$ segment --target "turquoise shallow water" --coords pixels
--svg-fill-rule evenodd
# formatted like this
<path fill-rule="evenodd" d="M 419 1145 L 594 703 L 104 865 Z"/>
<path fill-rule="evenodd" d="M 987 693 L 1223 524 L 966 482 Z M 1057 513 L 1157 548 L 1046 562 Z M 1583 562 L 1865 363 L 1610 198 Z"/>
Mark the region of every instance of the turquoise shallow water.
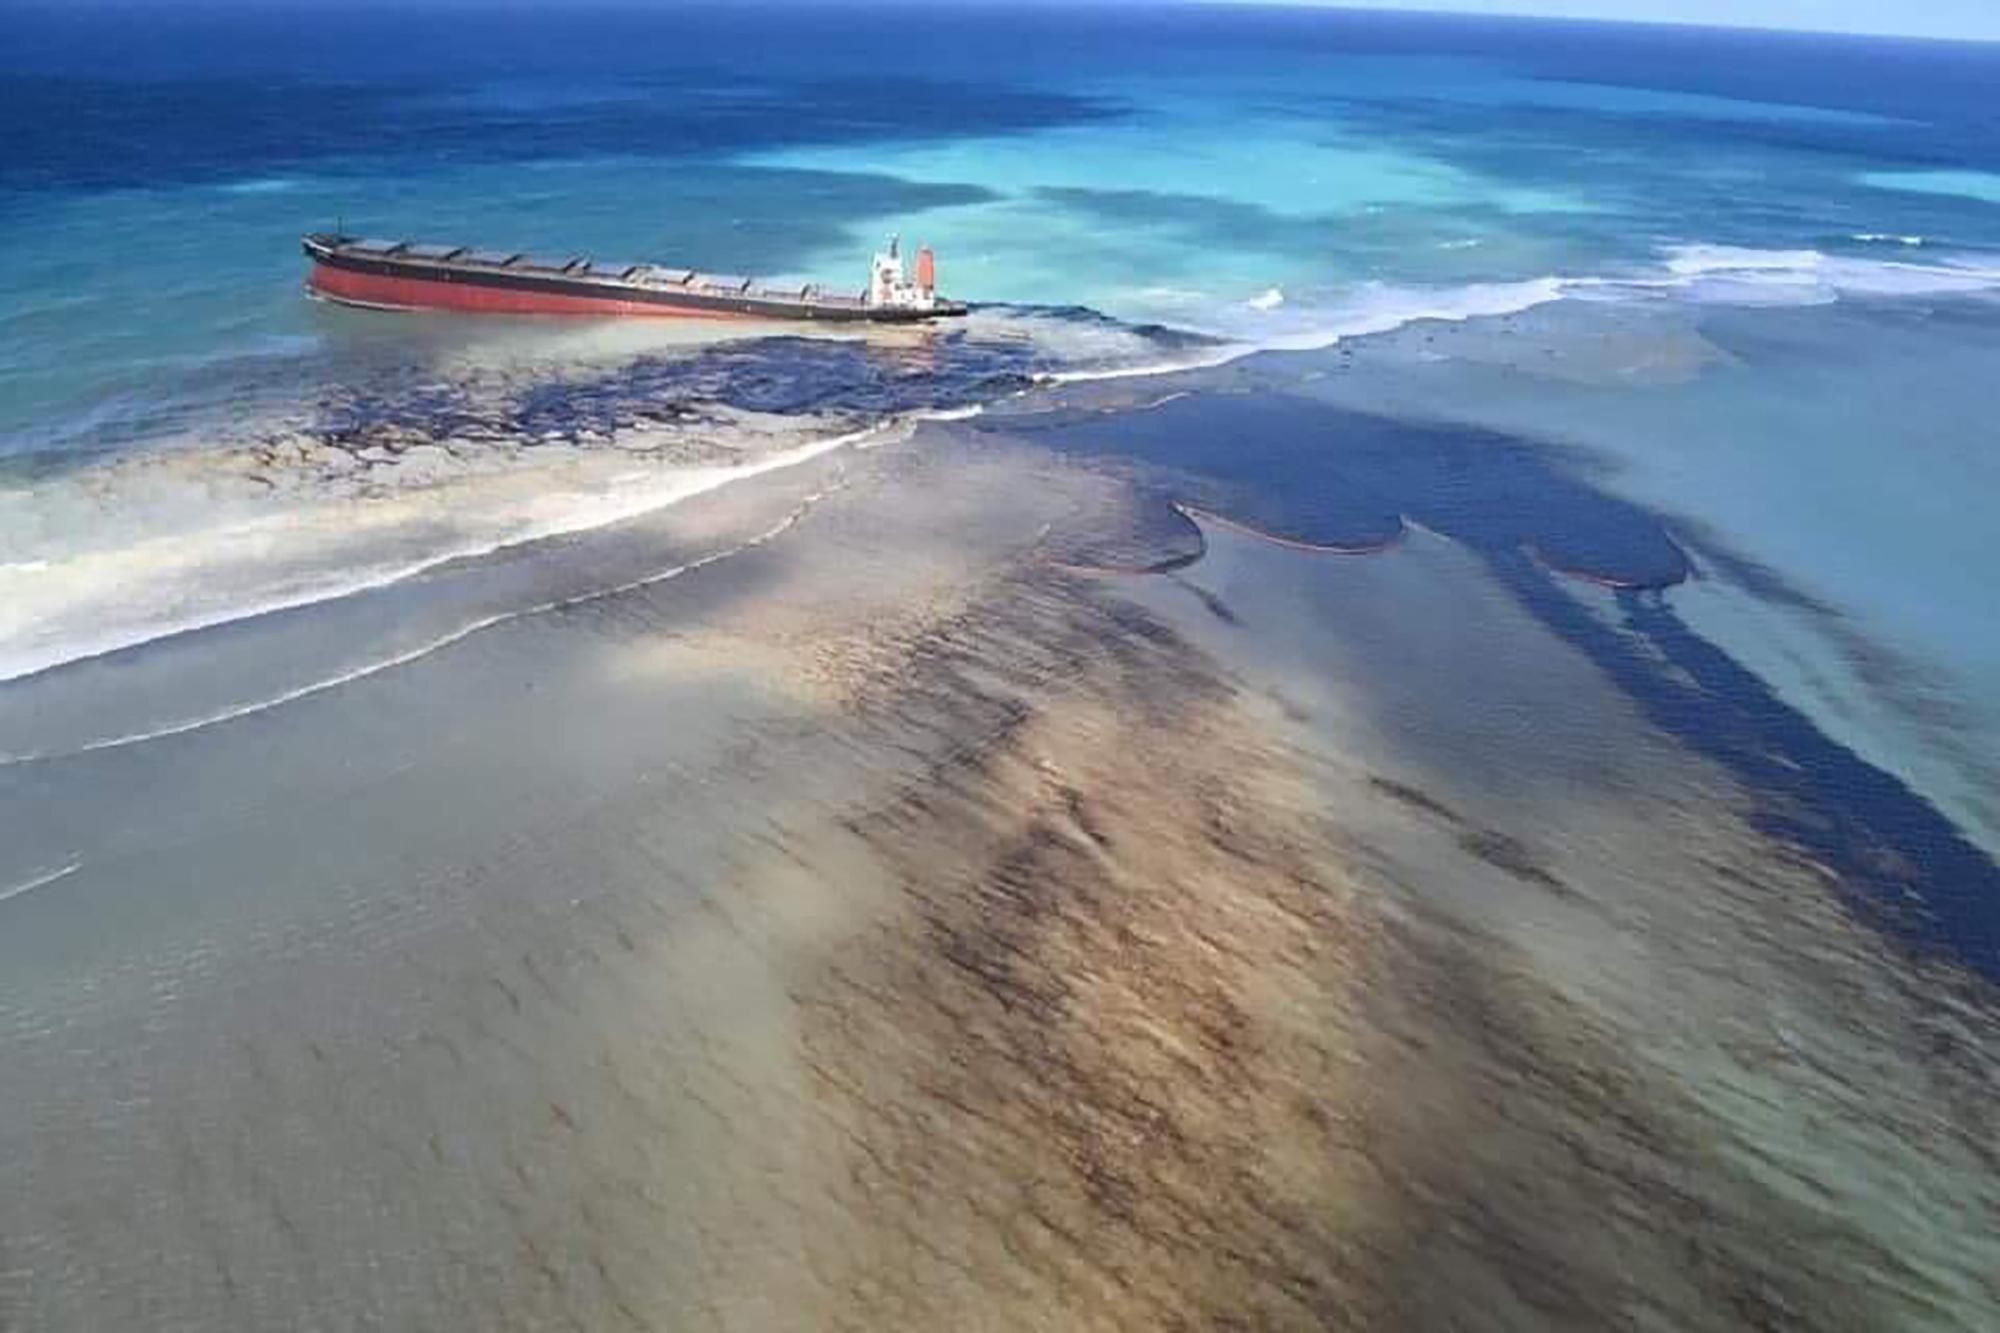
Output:
<path fill-rule="evenodd" d="M 1864 184 L 1883 189 L 1966 199 L 1988 203 L 2000 203 L 2000 174 L 1976 171 L 1893 171 L 1869 173 L 1862 178 Z"/>
<path fill-rule="evenodd" d="M 164 434 L 185 399 L 227 403 L 235 389 L 188 373 L 230 363 L 249 381 L 270 377 L 272 358 L 315 362 L 348 335 L 297 301 L 296 233 L 330 225 L 858 282 L 867 250 L 894 229 L 938 246 L 948 286 L 975 300 L 1071 304 L 1257 338 L 1322 336 L 1467 303 L 1456 287 L 1658 270 L 1666 246 L 1706 244 L 1952 264 L 2000 246 L 1982 94 L 1995 59 L 1986 47 L 1269 12 L 863 8 L 610 13 L 555 24 L 519 14 L 409 16 L 312 10 L 310 51 L 272 14 L 224 10 L 111 17 L 28 10 L 0 67 L 29 146 L 0 168 L 0 233 L 11 259 L 0 288 L 0 440 L 8 451 Z M 866 54 L 886 48 L 904 56 L 885 79 Z M 94 57 L 107 43 L 128 55 L 114 76 Z"/>

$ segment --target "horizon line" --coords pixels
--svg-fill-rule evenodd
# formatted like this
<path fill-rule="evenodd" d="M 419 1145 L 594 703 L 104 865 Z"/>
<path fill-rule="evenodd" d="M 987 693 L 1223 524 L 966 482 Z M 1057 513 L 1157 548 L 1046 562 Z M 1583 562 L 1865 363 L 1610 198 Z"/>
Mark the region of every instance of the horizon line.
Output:
<path fill-rule="evenodd" d="M 1085 4 L 1140 7 L 1146 5 L 1197 8 L 1266 9 L 1429 18 L 1458 18 L 1527 23 L 1573 24 L 1791 36 L 1880 39 L 1952 45 L 2000 45 L 2000 33 L 1990 36 L 1955 34 L 1915 33 L 1878 28 L 1780 26 L 1766 23 L 1705 21 L 1665 18 L 1455 9 L 1445 5 L 1408 6 L 1397 3 L 1371 3 L 1367 0 L 1081 0 Z M 972 3 L 1063 5 L 1077 0 L 968 0 Z M 845 4 L 850 0 L 805 0 L 809 3 Z M 633 3 L 646 3 L 650 0 L 629 0 Z"/>
<path fill-rule="evenodd" d="M 1033 9 L 1168 9 L 1263 10 L 1391 18 L 1476 20 L 1500 23 L 1567 25 L 1887 41 L 1945 45 L 1993 46 L 2000 43 L 2000 31 L 1990 35 L 1903 31 L 1874 27 L 1814 27 L 1661 17 L 1451 8 L 1450 3 L 1406 5 L 1393 0 L 984 0 L 943 0 L 942 8 Z M 225 11 L 280 12 L 328 7 L 352 11 L 391 10 L 402 12 L 483 10 L 548 11 L 542 0 L 10 0 L 0 7 L 17 14 L 35 11 L 65 15 L 87 10 L 142 12 L 162 15 Z M 942 0 L 573 0 L 569 12 L 689 9 L 810 8 L 939 8 Z"/>

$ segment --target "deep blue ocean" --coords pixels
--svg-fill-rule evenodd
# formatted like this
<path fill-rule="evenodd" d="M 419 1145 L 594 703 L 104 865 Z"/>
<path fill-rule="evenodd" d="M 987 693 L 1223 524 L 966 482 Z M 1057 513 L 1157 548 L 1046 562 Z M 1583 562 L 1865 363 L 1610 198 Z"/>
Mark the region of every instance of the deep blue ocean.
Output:
<path fill-rule="evenodd" d="M 1544 294 L 1538 283 L 1619 275 L 1824 291 L 1987 282 L 1907 273 L 1900 265 L 1979 267 L 2000 244 L 2000 142 L 1992 93 L 2000 57 L 1988 46 L 1564 23 L 1226 7 L 784 4 L 535 8 L 452 4 L 395 8 L 287 5 L 8 6 L 1 60 L 8 148 L 0 164 L 0 233 L 10 258 L 0 285 L 0 450 L 86 446 L 162 430 L 180 404 L 231 397 L 222 365 L 325 358 L 346 332 L 298 300 L 296 234 L 316 227 L 667 260 L 727 271 L 859 280 L 869 248 L 894 229 L 938 247 L 948 287 L 973 300 L 1069 305 L 1264 341 L 1381 327 L 1423 312 L 1503 308 Z"/>
<path fill-rule="evenodd" d="M 1030 385 L 1237 362 L 1341 407 L 1542 439 L 1572 452 L 1576 477 L 1478 520 L 1551 555 L 1610 550 L 1623 504 L 1668 524 L 1602 563 L 1676 576 L 1700 533 L 1710 576 L 1678 592 L 1680 614 L 1747 672 L 1989 848 L 2000 835 L 2000 629 L 1987 581 L 2000 541 L 1979 500 L 2000 488 L 1995 361 L 2000 325 L 2000 46 L 1602 24 L 1193 5 L 818 4 L 380 7 L 301 5 L 8 6 L 0 52 L 0 468 L 0 678 L 394 580 L 454 555 L 611 520 L 720 477 L 633 486 L 583 457 L 573 493 L 493 480 L 546 441 L 583 453 L 674 411 L 714 411 L 712 437 L 778 421 L 804 449 L 915 410 L 964 412 Z M 892 232 L 936 247 L 946 293 L 981 304 L 966 324 L 932 339 L 818 343 L 782 335 L 695 346 L 671 328 L 390 317 L 317 305 L 302 293 L 301 232 L 358 232 L 860 284 L 868 253 Z M 1397 519 L 1392 446 L 1363 477 L 1321 458 L 1311 430 L 1278 424 L 1206 470 L 1245 498 L 1335 495 L 1315 511 L 1369 513 L 1352 538 Z M 396 458 L 412 439 L 444 443 L 423 466 L 492 483 L 417 520 L 363 504 L 380 486 L 327 449 L 380 439 Z M 1311 389 L 1351 350 L 1398 337 L 1408 346 L 1337 390 Z M 1485 339 L 1476 355 L 1432 348 L 1438 327 Z"/>

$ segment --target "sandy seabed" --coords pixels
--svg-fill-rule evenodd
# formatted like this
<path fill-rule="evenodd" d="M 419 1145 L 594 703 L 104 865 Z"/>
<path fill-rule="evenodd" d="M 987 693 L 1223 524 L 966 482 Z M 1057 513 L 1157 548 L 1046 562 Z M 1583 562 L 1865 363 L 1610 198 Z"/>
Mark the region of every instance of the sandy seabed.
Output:
<path fill-rule="evenodd" d="M 915 440 L 817 460 L 564 545 L 573 568 L 601 544 L 627 591 L 498 622 L 391 672 L 212 728 L 0 771 L 20 869 L 73 860 L 65 878 L 0 906 L 0 1050 L 10 1089 L 0 1112 L 0 1328 L 1158 1329 L 1980 1329 L 2000 1313 L 2000 1066 L 1990 993 L 1853 922 L 1822 867 L 1754 831 L 1755 796 L 1654 729 L 1579 655 L 1520 611 L 1460 547 L 1418 530 L 1380 557 L 1320 556 L 1215 526 L 1200 560 L 1165 576 L 1088 577 L 1050 554 L 1050 531 L 1135 528 L 1123 478 L 994 434 L 928 426 Z M 637 584 L 621 572 L 653 540 L 737 549 L 683 577 Z"/>

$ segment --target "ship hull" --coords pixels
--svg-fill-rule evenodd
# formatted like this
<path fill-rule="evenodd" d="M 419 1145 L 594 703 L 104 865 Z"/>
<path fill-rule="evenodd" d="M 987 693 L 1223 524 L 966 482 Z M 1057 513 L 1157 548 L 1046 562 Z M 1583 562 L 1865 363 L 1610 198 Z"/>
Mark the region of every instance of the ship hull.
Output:
<path fill-rule="evenodd" d="M 374 309 L 405 311 L 431 310 L 486 314 L 743 320 L 758 318 L 752 314 L 694 308 L 620 298 L 533 289 L 511 289 L 482 282 L 360 272 L 324 263 L 314 263 L 307 286 L 314 295 L 340 303 Z"/>
<path fill-rule="evenodd" d="M 696 281 L 679 283 L 614 278 L 591 272 L 587 264 L 579 273 L 544 265 L 456 261 L 450 257 L 405 257 L 392 253 L 356 253 L 364 248 L 338 236 L 307 236 L 303 247 L 312 264 L 306 287 L 315 296 L 348 305 L 398 311 L 431 310 L 483 314 L 623 318 L 632 317 L 736 321 L 765 320 L 859 323 L 913 323 L 965 313 L 964 305 L 941 301 L 928 310 L 872 306 L 853 297 L 791 296 L 744 284 L 740 290 L 719 290 Z"/>

